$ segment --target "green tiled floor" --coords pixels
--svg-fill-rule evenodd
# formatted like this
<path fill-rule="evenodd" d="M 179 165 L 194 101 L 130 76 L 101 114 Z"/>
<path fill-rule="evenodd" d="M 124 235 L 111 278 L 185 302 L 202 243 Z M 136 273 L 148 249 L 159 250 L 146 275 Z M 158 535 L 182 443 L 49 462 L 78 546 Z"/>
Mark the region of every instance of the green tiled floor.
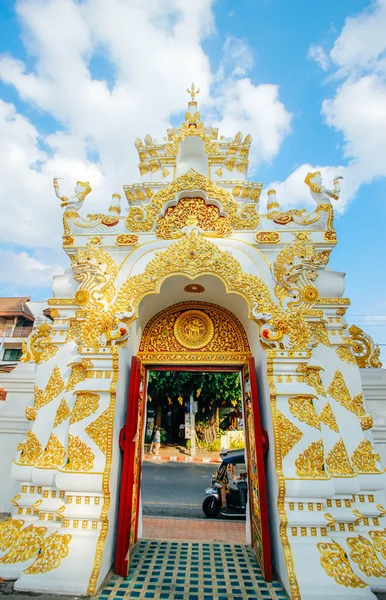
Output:
<path fill-rule="evenodd" d="M 280 582 L 266 583 L 263 578 L 260 569 L 251 549 L 247 546 L 222 543 L 180 542 L 152 540 L 140 540 L 132 557 L 129 576 L 126 580 L 113 574 L 105 583 L 99 596 L 100 600 L 138 599 L 143 600 L 267 600 L 287 600 L 287 596 Z"/>

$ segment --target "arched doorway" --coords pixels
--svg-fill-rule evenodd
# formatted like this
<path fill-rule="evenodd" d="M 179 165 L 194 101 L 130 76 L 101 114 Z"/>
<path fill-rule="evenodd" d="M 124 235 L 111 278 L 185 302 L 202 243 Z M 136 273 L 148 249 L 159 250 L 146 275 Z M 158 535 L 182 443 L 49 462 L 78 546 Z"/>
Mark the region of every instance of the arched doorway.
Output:
<path fill-rule="evenodd" d="M 143 332 L 138 354 L 132 358 L 126 423 L 121 436 L 121 447 L 124 453 L 121 485 L 115 570 L 116 574 L 127 575 L 130 555 L 137 540 L 139 512 L 139 493 L 141 478 L 147 371 L 151 370 L 174 369 L 189 371 L 208 369 L 214 371 L 235 371 L 240 373 L 242 388 L 249 490 L 249 514 L 250 540 L 266 580 L 271 581 L 270 545 L 262 430 L 258 397 L 255 366 L 244 328 L 232 312 L 220 306 L 206 302 L 189 301 L 178 303 L 162 310 L 150 319 Z"/>

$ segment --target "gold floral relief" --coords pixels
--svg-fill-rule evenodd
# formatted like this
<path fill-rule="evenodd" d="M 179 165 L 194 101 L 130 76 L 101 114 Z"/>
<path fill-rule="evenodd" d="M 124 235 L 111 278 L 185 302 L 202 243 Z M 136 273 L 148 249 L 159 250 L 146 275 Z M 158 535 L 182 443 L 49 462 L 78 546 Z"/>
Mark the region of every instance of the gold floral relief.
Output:
<path fill-rule="evenodd" d="M 303 374 L 305 382 L 316 390 L 317 393 L 323 396 L 327 396 L 321 379 L 320 373 L 321 367 L 314 366 L 310 366 L 305 363 L 300 363 L 296 370 L 299 373 Z"/>
<path fill-rule="evenodd" d="M 11 517 L 0 524 L 0 550 L 4 552 L 5 551 L 12 547 L 20 533 L 21 530 L 24 524 L 24 520 L 16 520 Z"/>
<path fill-rule="evenodd" d="M 34 406 L 27 406 L 25 410 L 25 415 L 28 421 L 35 421 L 36 419 L 37 414 L 37 410 L 32 407 Z"/>
<path fill-rule="evenodd" d="M 29 575 L 45 573 L 49 572 L 59 567 L 63 559 L 67 557 L 69 550 L 68 546 L 72 538 L 71 534 L 61 534 L 58 532 L 54 532 L 46 538 L 42 546 L 36 559 L 23 573 Z"/>
<path fill-rule="evenodd" d="M 338 433 L 339 433 L 339 428 L 336 419 L 329 402 L 326 402 L 319 416 L 320 422 L 324 424 L 330 428 L 332 430 Z"/>
<path fill-rule="evenodd" d="M 118 234 L 116 238 L 116 245 L 121 246 L 132 246 L 137 244 L 139 240 L 138 236 L 134 235 L 126 234 Z"/>
<path fill-rule="evenodd" d="M 38 461 L 35 466 L 38 468 L 54 469 L 58 467 L 63 465 L 66 455 L 65 449 L 63 445 L 56 436 L 52 432 L 42 455 Z"/>
<path fill-rule="evenodd" d="M 35 557 L 43 544 L 44 538 L 47 531 L 47 527 L 35 527 L 34 525 L 30 525 L 23 529 L 22 529 L 15 542 L 8 553 L 3 556 L 0 560 L 0 563 L 5 564 L 15 564 L 21 562 L 25 562 Z"/>
<path fill-rule="evenodd" d="M 98 394 L 84 391 L 85 392 L 76 392 L 76 400 L 73 409 L 72 408 L 70 423 L 72 424 L 78 422 L 96 412 L 99 406 L 100 397 Z"/>
<path fill-rule="evenodd" d="M 361 419 L 361 422 L 360 420 L 362 430 L 365 431 L 371 429 L 373 426 L 373 416 L 370 414 Z"/>
<path fill-rule="evenodd" d="M 89 447 L 78 437 L 69 434 L 68 439 L 68 455 L 67 462 L 64 469 L 70 471 L 89 471 L 93 469 L 95 456 Z"/>
<path fill-rule="evenodd" d="M 371 542 L 360 534 L 358 537 L 350 537 L 346 539 L 347 544 L 350 549 L 350 557 L 352 561 L 356 563 L 361 571 L 369 577 L 386 577 L 386 568 L 381 563 L 378 558 Z"/>
<path fill-rule="evenodd" d="M 363 404 L 363 397 L 361 393 L 352 398 L 350 394 L 341 372 L 337 370 L 334 375 L 333 379 L 327 391 L 329 395 L 337 401 L 337 402 L 360 418 L 366 416 Z"/>
<path fill-rule="evenodd" d="M 281 458 L 283 459 L 292 449 L 300 440 L 303 436 L 302 431 L 295 426 L 286 416 L 279 411 L 277 411 L 277 425 L 279 434 Z"/>
<path fill-rule="evenodd" d="M 31 429 L 27 434 L 25 440 L 21 446 L 21 452 L 18 461 L 21 464 L 28 465 L 32 465 L 36 463 L 40 457 L 43 452 L 43 449 L 39 440 Z"/>
<path fill-rule="evenodd" d="M 57 412 L 54 423 L 54 428 L 58 426 L 61 423 L 70 417 L 71 412 L 65 398 L 63 398 L 60 403 Z"/>
<path fill-rule="evenodd" d="M 129 232 L 148 232 L 153 230 L 155 224 L 156 216 L 159 215 L 163 207 L 168 202 L 175 199 L 179 192 L 187 190 L 202 190 L 207 193 L 208 197 L 219 201 L 226 216 L 227 225 L 226 230 L 230 227 L 239 230 L 248 230 L 255 229 L 259 222 L 259 216 L 256 204 L 248 204 L 242 207 L 235 201 L 229 191 L 216 186 L 210 178 L 200 174 L 191 169 L 188 173 L 172 181 L 168 187 L 156 193 L 145 208 L 139 207 L 131 207 L 126 218 L 126 226 Z M 222 230 L 223 226 L 219 224 Z"/>
<path fill-rule="evenodd" d="M 278 232 L 272 231 L 261 231 L 254 235 L 256 236 L 255 237 L 256 241 L 261 244 L 269 243 L 270 244 L 275 244 L 279 242 L 280 240 L 280 235 Z"/>
<path fill-rule="evenodd" d="M 336 353 L 341 359 L 350 364 L 356 364 L 356 360 L 349 345 L 342 345 L 337 347 L 335 351 Z"/>
<path fill-rule="evenodd" d="M 71 366 L 71 374 L 67 383 L 66 391 L 70 391 L 75 388 L 78 383 L 85 380 L 87 377 L 87 370 L 93 367 L 91 360 L 84 358 L 82 358 L 81 362 L 77 363 L 73 363 Z"/>
<path fill-rule="evenodd" d="M 380 461 L 380 455 L 374 452 L 374 450 L 371 444 L 367 439 L 363 439 L 354 451 L 351 460 L 352 464 L 358 473 L 381 473 L 381 471 L 378 467 L 376 463 Z"/>
<path fill-rule="evenodd" d="M 328 333 L 323 322 L 310 322 L 309 325 L 311 329 L 313 337 L 316 341 L 321 343 L 326 346 L 330 347 L 331 345 L 329 338 Z"/>
<path fill-rule="evenodd" d="M 322 439 L 311 443 L 298 457 L 295 461 L 296 470 L 298 477 L 315 478 L 321 478 L 328 477 L 324 468 L 324 449 L 323 440 Z"/>
<path fill-rule="evenodd" d="M 344 548 L 335 542 L 326 543 L 322 542 L 317 544 L 317 547 L 321 555 L 320 563 L 328 576 L 333 578 L 337 584 L 353 588 L 364 588 L 368 585 L 360 579 L 353 571 Z"/>
<path fill-rule="evenodd" d="M 353 351 L 357 365 L 361 368 L 381 368 L 382 364 L 379 359 L 380 357 L 380 349 L 378 345 L 374 343 L 371 337 L 361 329 L 353 324 L 348 331 L 351 336 L 347 339 Z"/>
<path fill-rule="evenodd" d="M 316 411 L 313 403 L 314 401 L 314 397 L 305 395 L 298 395 L 292 397 L 288 400 L 290 412 L 301 421 L 306 423 L 308 425 L 317 429 L 321 429 L 319 417 Z"/>
<path fill-rule="evenodd" d="M 231 236 L 232 230 L 228 222 L 227 217 L 221 216 L 218 207 L 213 205 L 207 204 L 203 198 L 183 198 L 179 200 L 178 204 L 167 209 L 164 215 L 157 218 L 157 222 L 156 235 L 164 239 L 171 239 L 187 225 L 194 225 L 206 232 L 209 232 L 217 237 Z"/>
<path fill-rule="evenodd" d="M 381 554 L 384 560 L 386 560 L 386 529 L 382 530 L 377 530 L 369 531 L 369 535 L 373 542 L 375 550 Z"/>
<path fill-rule="evenodd" d="M 107 451 L 109 431 L 109 421 L 110 409 L 108 408 L 94 421 L 88 425 L 85 429 L 85 431 L 90 438 L 94 441 L 102 453 L 106 454 Z"/>
<path fill-rule="evenodd" d="M 58 350 L 58 346 L 52 344 L 51 340 L 52 324 L 44 323 L 39 326 L 36 329 L 29 337 L 26 343 L 22 344 L 23 355 L 20 360 L 22 362 L 33 362 L 36 364 L 40 364 L 48 360 L 54 356 Z"/>
<path fill-rule="evenodd" d="M 189 301 L 173 305 L 155 315 L 146 326 L 142 337 L 138 355 L 145 361 L 149 358 L 154 362 L 162 362 L 172 360 L 179 356 L 180 362 L 183 355 L 185 361 L 192 354 L 191 349 L 195 350 L 194 356 L 211 357 L 209 361 L 229 361 L 231 356 L 245 360 L 250 354 L 249 346 L 244 329 L 236 317 L 226 309 L 214 304 L 194 301 Z"/>
<path fill-rule="evenodd" d="M 351 466 L 349 458 L 342 438 L 340 438 L 333 447 L 328 453 L 325 459 L 325 463 L 327 470 L 331 475 L 339 477 L 342 476 L 352 476 L 354 472 Z"/>
<path fill-rule="evenodd" d="M 34 390 L 34 402 L 32 408 L 33 411 L 37 411 L 44 406 L 48 404 L 62 392 L 64 391 L 65 385 L 60 373 L 60 370 L 58 366 L 55 366 L 52 373 L 49 378 L 45 390 L 35 385 Z"/>

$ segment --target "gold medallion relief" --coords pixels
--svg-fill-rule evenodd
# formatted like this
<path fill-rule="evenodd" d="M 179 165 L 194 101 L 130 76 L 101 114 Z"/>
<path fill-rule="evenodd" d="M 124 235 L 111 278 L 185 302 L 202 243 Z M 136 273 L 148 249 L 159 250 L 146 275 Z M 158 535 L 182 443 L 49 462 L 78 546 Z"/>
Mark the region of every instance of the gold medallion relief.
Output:
<path fill-rule="evenodd" d="M 179 343 L 186 348 L 195 349 L 201 348 L 205 346 L 212 340 L 214 333 L 214 324 L 211 318 L 206 314 L 199 310 L 190 310 L 182 313 L 176 320 L 174 327 L 174 335 Z"/>

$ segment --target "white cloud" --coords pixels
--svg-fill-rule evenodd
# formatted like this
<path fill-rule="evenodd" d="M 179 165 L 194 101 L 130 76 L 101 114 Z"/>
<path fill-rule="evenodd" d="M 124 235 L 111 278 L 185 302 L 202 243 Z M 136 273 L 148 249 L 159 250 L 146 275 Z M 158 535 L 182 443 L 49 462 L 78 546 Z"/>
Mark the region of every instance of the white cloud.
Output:
<path fill-rule="evenodd" d="M 254 65 L 254 60 L 252 52 L 248 44 L 245 40 L 233 37 L 234 36 L 228 36 L 224 45 L 223 50 L 224 57 L 223 62 L 226 66 L 230 66 L 232 75 L 241 76 L 245 75 Z"/>
<path fill-rule="evenodd" d="M 14 286 L 17 288 L 23 287 L 27 292 L 29 288 L 34 289 L 41 287 L 50 287 L 52 283 L 52 278 L 54 274 L 62 274 L 65 267 L 65 260 L 62 264 L 59 261 L 55 263 L 46 258 L 44 262 L 35 256 L 30 256 L 26 251 L 18 252 L 8 249 L 0 249 L 0 263 L 3 267 L 0 271 L 0 284 L 6 286 Z"/>
<path fill-rule="evenodd" d="M 282 197 L 278 198 L 289 205 L 298 205 L 306 200 L 307 187 L 302 184 L 304 174 L 309 170 L 320 170 L 325 177 L 326 187 L 335 173 L 344 175 L 341 198 L 336 206 L 337 212 L 343 212 L 361 185 L 369 183 L 378 177 L 386 177 L 386 162 L 385 158 L 386 134 L 386 0 L 375 0 L 368 9 L 357 15 L 347 18 L 340 34 L 335 41 L 329 56 L 331 63 L 337 69 L 334 78 L 338 83 L 334 96 L 324 100 L 321 111 L 328 125 L 343 135 L 343 156 L 346 160 L 347 166 L 337 166 L 311 167 L 305 164 L 298 168 L 283 182 L 274 185 Z M 320 46 L 311 46 L 309 56 L 327 67 L 327 58 L 321 50 Z"/>
<path fill-rule="evenodd" d="M 222 115 L 221 119 L 214 121 L 213 125 L 219 127 L 223 135 L 232 136 L 238 131 L 251 134 L 254 142 L 251 149 L 252 169 L 256 167 L 262 161 L 269 161 L 276 155 L 285 136 L 290 132 L 292 115 L 288 112 L 279 98 L 279 86 L 271 84 L 262 84 L 255 87 L 249 78 L 244 78 L 233 81 L 228 79 L 221 85 L 221 95 L 218 99 L 218 107 Z"/>
<path fill-rule="evenodd" d="M 362 68 L 378 68 L 377 62 L 386 48 L 386 0 L 375 0 L 369 7 L 359 14 L 347 18 L 344 26 L 340 35 L 335 42 L 330 54 L 331 60 L 346 73 L 350 75 Z"/>
<path fill-rule="evenodd" d="M 323 71 L 327 71 L 329 64 L 329 59 L 327 54 L 323 48 L 319 45 L 311 45 L 307 54 L 308 58 L 315 61 Z"/>
<path fill-rule="evenodd" d="M 201 88 L 199 108 L 214 110 L 220 126 L 232 137 L 240 128 L 254 136 L 255 163 L 271 160 L 279 150 L 281 142 L 290 129 L 290 117 L 279 97 L 279 87 L 270 84 L 255 86 L 244 76 L 253 64 L 252 53 L 244 40 L 229 37 L 224 46 L 224 78 L 215 84 L 210 62 L 202 47 L 202 40 L 214 31 L 212 0 L 197 0 L 193 3 L 179 0 L 89 0 L 79 3 L 75 0 L 20 0 L 16 5 L 31 68 L 8 54 L 0 57 L 0 80 L 14 87 L 22 100 L 58 121 L 58 131 L 46 136 L 11 104 L 0 102 L 0 210 L 4 218 L 0 220 L 0 238 L 3 243 L 14 243 L 30 249 L 60 247 L 62 231 L 61 211 L 52 189 L 52 176 L 64 176 L 63 191 L 68 196 L 76 180 L 89 180 L 93 189 L 85 204 L 84 212 L 101 212 L 107 208 L 112 193 L 122 188 L 123 184 L 138 180 L 138 156 L 132 141 L 148 132 L 155 138 L 164 136 L 170 116 L 183 110 L 187 101 L 186 87 L 193 81 Z M 49 258 L 7 253 L 14 274 L 24 273 L 23 260 L 33 273 L 41 273 L 32 281 L 45 281 L 52 269 Z M 99 52 L 111 66 L 111 81 L 94 79 L 89 65 Z"/>

